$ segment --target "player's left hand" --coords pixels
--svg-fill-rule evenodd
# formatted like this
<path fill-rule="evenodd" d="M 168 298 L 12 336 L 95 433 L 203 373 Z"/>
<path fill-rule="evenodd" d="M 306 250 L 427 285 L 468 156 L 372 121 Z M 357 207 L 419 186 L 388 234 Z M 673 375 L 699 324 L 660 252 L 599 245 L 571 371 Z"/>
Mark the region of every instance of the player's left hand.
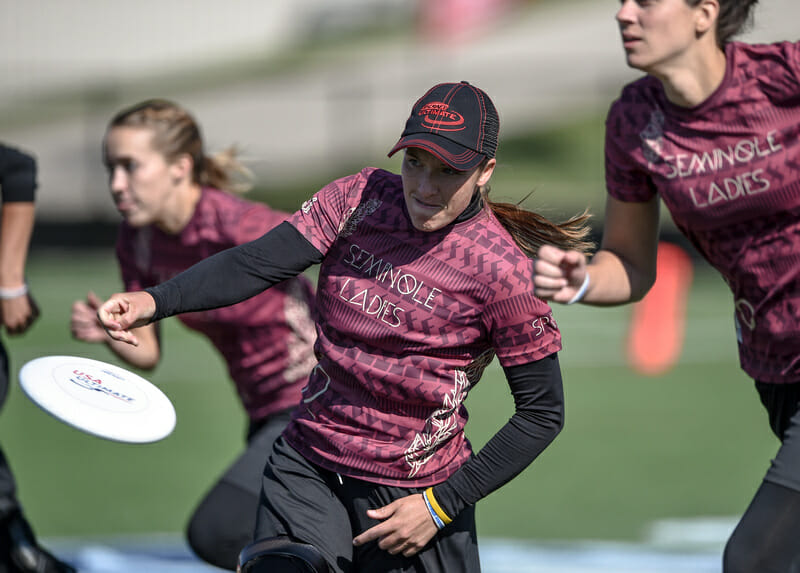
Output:
<path fill-rule="evenodd" d="M 388 505 L 367 511 L 367 517 L 382 521 L 354 538 L 353 545 L 359 546 L 378 539 L 378 546 L 393 555 L 400 554 L 406 557 L 411 557 L 424 548 L 437 532 L 437 528 L 426 506 L 422 494 L 414 494 L 396 500 Z"/>

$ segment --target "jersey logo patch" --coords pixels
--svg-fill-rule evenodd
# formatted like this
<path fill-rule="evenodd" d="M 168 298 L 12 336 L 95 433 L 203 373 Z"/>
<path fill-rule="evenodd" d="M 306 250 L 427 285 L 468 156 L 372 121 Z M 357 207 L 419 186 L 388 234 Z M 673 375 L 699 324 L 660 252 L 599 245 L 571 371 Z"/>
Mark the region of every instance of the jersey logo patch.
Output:
<path fill-rule="evenodd" d="M 339 232 L 339 236 L 344 237 L 351 236 L 356 229 L 358 225 L 362 220 L 376 211 L 381 205 L 383 201 L 376 199 L 370 199 L 365 202 L 352 209 L 350 213 L 346 218 Z"/>

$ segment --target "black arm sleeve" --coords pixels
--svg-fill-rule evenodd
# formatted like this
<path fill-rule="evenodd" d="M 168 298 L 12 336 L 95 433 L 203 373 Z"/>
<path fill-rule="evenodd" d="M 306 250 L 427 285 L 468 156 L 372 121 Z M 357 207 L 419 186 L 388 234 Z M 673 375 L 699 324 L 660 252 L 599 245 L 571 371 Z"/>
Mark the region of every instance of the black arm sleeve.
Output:
<path fill-rule="evenodd" d="M 561 373 L 557 353 L 538 361 L 504 369 L 515 403 L 515 412 L 509 420 L 488 442 L 483 448 L 446 481 L 433 487 L 433 495 L 447 515 L 452 518 L 466 507 L 473 504 L 512 479 L 527 467 L 553 440 L 563 427 L 564 413 L 564 403 Z"/>
<path fill-rule="evenodd" d="M 35 198 L 37 167 L 35 159 L 30 155 L 19 150 L 0 144 L 0 188 L 2 192 L 2 202 L 34 202 Z"/>
<path fill-rule="evenodd" d="M 156 312 L 152 321 L 187 312 L 206 310 L 231 305 L 251 297 L 284 280 L 296 276 L 311 265 L 321 262 L 323 255 L 288 222 L 284 222 L 261 237 L 252 241 L 226 250 L 207 258 L 165 282 L 145 290 L 152 295 L 156 303 Z"/>

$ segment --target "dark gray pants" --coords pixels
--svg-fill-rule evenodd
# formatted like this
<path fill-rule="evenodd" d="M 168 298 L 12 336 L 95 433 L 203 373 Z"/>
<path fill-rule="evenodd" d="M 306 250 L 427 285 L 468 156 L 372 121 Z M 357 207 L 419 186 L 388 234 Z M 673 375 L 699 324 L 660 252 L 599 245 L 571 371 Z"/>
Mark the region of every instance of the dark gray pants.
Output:
<path fill-rule="evenodd" d="M 322 469 L 306 460 L 282 439 L 277 439 L 264 472 L 263 485 L 256 526 L 256 539 L 286 536 L 293 540 L 311 544 L 324 555 L 332 571 L 338 573 L 479 573 L 480 567 L 474 511 L 474 507 L 467 508 L 435 536 L 421 552 L 410 558 L 391 554 L 379 548 L 376 541 L 355 548 L 351 539 L 379 522 L 367 517 L 366 510 L 386 505 L 399 498 L 421 492 L 424 488 L 403 488 L 379 485 L 339 475 Z"/>
<path fill-rule="evenodd" d="M 781 440 L 781 444 L 768 472 L 745 513 L 727 543 L 723 559 L 723 573 L 800 573 L 800 383 L 790 384 L 766 384 L 757 382 L 756 386 L 763 404 L 767 411 L 769 422 L 774 434 Z"/>
<path fill-rule="evenodd" d="M 246 545 L 252 542 L 264 466 L 273 444 L 289 421 L 290 414 L 287 410 L 252 425 L 248 433 L 247 447 L 225 471 L 197 506 L 187 526 L 187 541 L 196 555 L 205 561 L 223 569 L 235 571 L 239 553 Z"/>

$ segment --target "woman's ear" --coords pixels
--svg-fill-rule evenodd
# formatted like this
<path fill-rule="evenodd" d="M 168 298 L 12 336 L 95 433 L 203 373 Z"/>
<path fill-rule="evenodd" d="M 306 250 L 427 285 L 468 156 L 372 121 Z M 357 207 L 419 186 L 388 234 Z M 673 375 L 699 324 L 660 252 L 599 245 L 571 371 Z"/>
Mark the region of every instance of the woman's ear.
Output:
<path fill-rule="evenodd" d="M 715 31 L 720 9 L 719 0 L 703 0 L 696 6 L 696 17 L 695 22 L 697 35 L 701 35 L 711 31 Z"/>
<path fill-rule="evenodd" d="M 481 169 L 481 173 L 477 182 L 477 185 L 481 187 L 486 185 L 490 179 L 496 165 L 496 158 L 491 158 L 485 163 Z"/>
<path fill-rule="evenodd" d="M 170 166 L 170 171 L 172 178 L 172 182 L 176 185 L 183 181 L 192 182 L 193 164 L 192 158 L 187 154 L 181 154 Z"/>

